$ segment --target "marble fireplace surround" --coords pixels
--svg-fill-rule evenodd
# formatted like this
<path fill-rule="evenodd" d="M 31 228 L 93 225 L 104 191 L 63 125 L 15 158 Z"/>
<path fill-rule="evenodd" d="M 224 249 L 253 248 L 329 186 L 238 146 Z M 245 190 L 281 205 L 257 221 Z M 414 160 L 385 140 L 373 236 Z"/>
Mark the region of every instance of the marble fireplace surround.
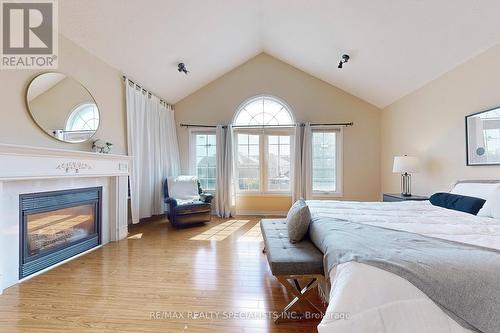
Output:
<path fill-rule="evenodd" d="M 102 227 L 101 231 L 102 245 L 112 241 L 117 241 L 126 237 L 128 230 L 128 219 L 127 215 L 128 199 L 128 178 L 131 161 L 129 156 L 96 153 L 4 144 L 0 144 L 0 294 L 8 287 L 20 282 L 19 275 L 19 194 L 91 187 L 102 187 Z M 50 269 L 65 262 L 64 261 L 47 269 Z"/>

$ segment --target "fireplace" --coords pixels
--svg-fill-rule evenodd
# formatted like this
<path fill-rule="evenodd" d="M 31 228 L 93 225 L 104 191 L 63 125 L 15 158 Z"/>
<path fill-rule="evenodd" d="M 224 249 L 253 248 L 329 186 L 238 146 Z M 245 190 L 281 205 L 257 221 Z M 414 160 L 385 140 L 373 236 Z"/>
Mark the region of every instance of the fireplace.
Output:
<path fill-rule="evenodd" d="M 67 259 L 101 244 L 101 205 L 102 187 L 87 188 L 27 194 L 20 194 L 20 257 L 19 279 L 23 278 Z"/>

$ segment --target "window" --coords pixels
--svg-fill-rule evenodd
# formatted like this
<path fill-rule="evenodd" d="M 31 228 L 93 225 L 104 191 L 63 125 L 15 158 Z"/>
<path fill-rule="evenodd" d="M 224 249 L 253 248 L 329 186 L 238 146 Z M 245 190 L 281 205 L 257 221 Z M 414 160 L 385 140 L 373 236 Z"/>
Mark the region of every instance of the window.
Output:
<path fill-rule="evenodd" d="M 191 134 L 191 148 L 192 152 L 191 163 L 192 172 L 196 174 L 200 182 L 202 189 L 208 191 L 215 191 L 216 187 L 216 136 L 214 131 L 193 131 Z"/>
<path fill-rule="evenodd" d="M 256 191 L 260 190 L 260 139 L 259 135 L 237 133 L 237 140 L 238 164 L 238 186 L 239 190 Z"/>
<path fill-rule="evenodd" d="M 267 158 L 268 170 L 267 174 L 268 186 L 268 191 L 291 191 L 290 185 L 291 169 L 290 165 L 291 159 L 291 154 L 290 135 L 267 135 L 268 145 L 268 153 Z"/>
<path fill-rule="evenodd" d="M 236 162 L 236 174 L 238 181 L 237 189 L 241 193 L 247 192 L 252 193 L 289 193 L 291 189 L 291 166 L 292 140 L 294 120 L 289 108 L 282 102 L 276 98 L 268 96 L 260 96 L 251 99 L 242 105 L 236 115 L 234 120 L 235 130 L 235 143 L 237 155 Z"/>
<path fill-rule="evenodd" d="M 92 103 L 86 103 L 76 107 L 71 113 L 66 123 L 65 130 L 68 131 L 96 131 L 98 127 L 99 123 L 99 115 L 96 104 Z"/>
<path fill-rule="evenodd" d="M 337 129 L 320 129 L 312 131 L 312 189 L 313 195 L 337 195 L 341 194 L 341 176 L 340 178 L 341 166 L 341 130 Z"/>
<path fill-rule="evenodd" d="M 260 126 L 293 125 L 294 123 L 292 116 L 286 105 L 274 97 L 264 96 L 259 96 L 248 101 L 240 108 L 233 123 L 234 125 L 253 126 L 251 125 Z"/>

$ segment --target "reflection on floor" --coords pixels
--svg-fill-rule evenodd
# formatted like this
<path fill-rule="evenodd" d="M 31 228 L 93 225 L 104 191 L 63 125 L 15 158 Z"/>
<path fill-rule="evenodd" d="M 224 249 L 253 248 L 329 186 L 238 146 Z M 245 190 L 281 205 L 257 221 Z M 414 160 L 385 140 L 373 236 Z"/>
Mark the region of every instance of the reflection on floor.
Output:
<path fill-rule="evenodd" d="M 203 226 L 175 230 L 166 219 L 158 219 L 131 226 L 129 232 L 130 239 L 110 243 L 87 254 L 5 290 L 0 297 L 0 332 L 37 333 L 81 332 L 86 333 L 148 332 L 231 333 L 317 333 L 318 320 L 276 324 L 266 315 L 282 309 L 292 298 L 271 273 L 266 257 L 262 252 L 263 242 L 243 242 L 238 240 L 257 225 L 261 218 L 244 216 L 237 225 L 233 220 L 213 218 L 213 222 Z M 228 223 L 234 226 L 240 226 L 223 240 L 190 240 L 196 236 L 220 225 L 222 230 Z M 300 305 L 296 311 L 315 311 L 309 305 Z M 308 297 L 320 306 L 321 301 L 315 292 Z"/>
<path fill-rule="evenodd" d="M 141 239 L 143 235 L 142 233 L 137 233 L 135 234 L 130 235 L 129 234 L 128 239 Z"/>
<path fill-rule="evenodd" d="M 260 221 L 242 236 L 238 239 L 238 241 L 242 241 L 259 242 L 263 241 L 262 234 L 261 235 Z"/>
<path fill-rule="evenodd" d="M 199 234 L 194 237 L 190 238 L 190 240 L 210 240 L 221 241 L 228 237 L 244 225 L 250 221 L 248 220 L 229 220 L 211 228 L 210 229 Z"/>

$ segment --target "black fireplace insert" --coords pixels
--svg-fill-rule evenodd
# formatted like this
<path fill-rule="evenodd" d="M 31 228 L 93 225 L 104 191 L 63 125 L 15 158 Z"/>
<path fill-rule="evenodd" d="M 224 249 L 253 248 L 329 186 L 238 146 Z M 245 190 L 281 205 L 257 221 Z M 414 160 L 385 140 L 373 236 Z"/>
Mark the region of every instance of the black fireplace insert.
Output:
<path fill-rule="evenodd" d="M 19 275 L 20 279 L 58 263 L 101 244 L 101 231 L 102 187 L 85 188 L 26 194 L 20 194 L 20 264 Z"/>

